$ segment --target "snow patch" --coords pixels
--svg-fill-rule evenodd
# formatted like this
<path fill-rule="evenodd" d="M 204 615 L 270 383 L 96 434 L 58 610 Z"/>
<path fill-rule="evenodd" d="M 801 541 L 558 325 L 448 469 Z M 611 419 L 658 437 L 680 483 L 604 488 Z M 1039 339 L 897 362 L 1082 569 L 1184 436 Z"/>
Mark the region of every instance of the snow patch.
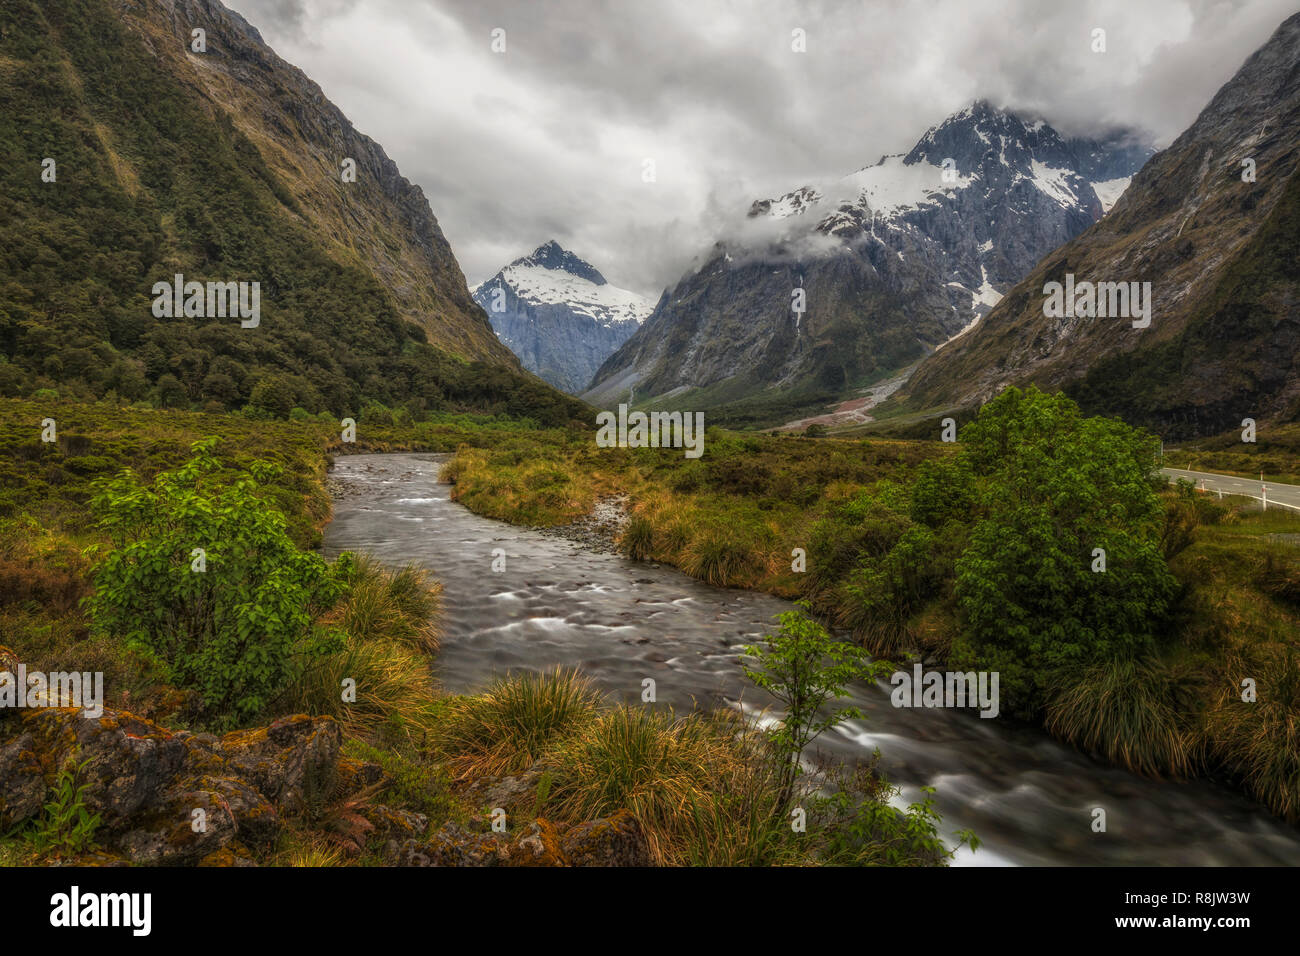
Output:
<path fill-rule="evenodd" d="M 959 176 L 955 182 L 948 183 L 943 180 L 943 167 L 924 162 L 904 164 L 902 154 L 885 157 L 876 165 L 859 170 L 835 184 L 835 192 L 840 201 L 860 204 L 884 218 L 891 218 L 903 210 L 933 204 L 946 193 L 969 186 L 972 178 Z"/>
<path fill-rule="evenodd" d="M 1059 168 L 1050 167 L 1035 159 L 1032 162 L 1032 181 L 1040 190 L 1063 206 L 1077 206 L 1080 201 L 1068 184 L 1068 178 L 1071 174 L 1071 170 Z"/>
<path fill-rule="evenodd" d="M 1130 184 L 1132 177 L 1124 177 L 1115 179 L 1092 183 L 1093 187 L 1101 203 L 1104 213 L 1109 212 Z"/>

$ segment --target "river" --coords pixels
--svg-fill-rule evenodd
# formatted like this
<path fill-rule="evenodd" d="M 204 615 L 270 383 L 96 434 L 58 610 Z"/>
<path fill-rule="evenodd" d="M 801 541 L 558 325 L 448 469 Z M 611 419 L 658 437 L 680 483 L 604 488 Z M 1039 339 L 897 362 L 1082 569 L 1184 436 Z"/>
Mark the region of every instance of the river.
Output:
<path fill-rule="evenodd" d="M 476 691 L 506 671 L 544 671 L 557 666 L 578 666 L 612 699 L 640 702 L 644 677 L 656 680 L 657 706 L 760 709 L 772 703 L 742 675 L 737 648 L 773 632 L 775 616 L 793 605 L 762 593 L 714 588 L 672 569 L 588 551 L 574 542 L 477 516 L 449 499 L 449 487 L 436 481 L 445 454 L 340 456 L 331 473 L 338 487 L 333 519 L 324 532 L 324 552 L 367 551 L 388 564 L 414 562 L 428 568 L 444 585 L 443 643 L 433 668 L 447 692 Z M 853 686 L 850 700 L 866 715 L 817 741 L 824 752 L 850 761 L 880 748 L 882 768 L 908 801 L 925 785 L 933 785 L 946 836 L 963 827 L 975 831 L 985 846 L 959 854 L 953 865 L 1300 865 L 1300 834 L 1227 787 L 1201 781 L 1182 783 L 1151 781 L 1102 765 L 1033 728 L 948 709 L 895 709 L 884 682 Z M 1093 810 L 1106 810 L 1106 833 L 1092 832 Z M 505 554 L 505 571 L 491 570 L 496 549 Z"/>

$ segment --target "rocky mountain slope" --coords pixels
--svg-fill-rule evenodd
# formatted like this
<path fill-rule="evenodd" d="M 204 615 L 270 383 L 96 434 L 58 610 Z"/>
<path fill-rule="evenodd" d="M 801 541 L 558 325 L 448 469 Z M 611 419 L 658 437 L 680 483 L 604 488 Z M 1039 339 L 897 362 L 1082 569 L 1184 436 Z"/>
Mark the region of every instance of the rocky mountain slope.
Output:
<path fill-rule="evenodd" d="M 373 273 L 392 296 L 400 315 L 427 330 L 431 342 L 463 357 L 510 362 L 471 302 L 464 276 L 419 186 L 410 183 L 377 143 L 356 130 L 348 119 L 300 69 L 282 60 L 241 16 L 215 0 L 138 0 L 117 5 L 126 26 L 138 35 L 163 67 L 216 117 L 222 113 L 255 146 L 266 165 L 292 196 L 297 212 L 339 262 L 360 264 Z M 199 55 L 189 49 L 192 28 L 207 30 L 207 52 Z M 342 160 L 355 160 L 355 182 L 343 182 Z"/>
<path fill-rule="evenodd" d="M 1239 426 L 1243 417 L 1295 419 L 1300 415 L 1300 54 L 1300 16 L 1290 17 L 1220 91 L 1186 132 L 1144 166 L 1108 217 L 1045 258 L 971 333 L 925 361 L 900 397 L 912 409 L 974 406 L 1009 384 L 1032 382 L 1070 392 L 1088 411 L 1116 414 L 1153 428 L 1169 439 L 1201 435 Z M 1069 275 L 1077 282 L 1151 282 L 1153 306 L 1148 328 L 1123 318 L 1045 315 L 1045 286 Z"/>
<path fill-rule="evenodd" d="M 585 388 L 602 362 L 637 330 L 654 305 L 638 294 L 611 285 L 597 269 L 551 240 L 529 255 L 516 260 L 473 290 L 473 299 L 485 310 L 498 337 L 517 355 L 527 369 L 564 391 L 576 394 Z"/>
<path fill-rule="evenodd" d="M 0 7 L 0 350 L 0 394 L 145 401 L 168 407 L 235 408 L 251 402 L 283 416 L 292 407 L 338 415 L 356 413 L 368 400 L 426 408 L 503 408 L 523 405 L 547 418 L 569 419 L 581 407 L 524 372 L 472 299 L 461 271 L 420 189 L 405 180 L 379 146 L 359 132 L 305 75 L 276 56 L 243 19 L 214 0 L 71 0 L 54 4 L 15 0 Z M 151 308 L 154 285 L 180 274 L 186 281 L 259 283 L 261 318 L 252 328 L 221 313 L 160 317 Z M 345 160 L 355 161 L 355 182 L 344 181 Z M 196 49 L 194 30 L 203 30 L 203 50 Z"/>
<path fill-rule="evenodd" d="M 702 266 L 669 290 L 641 329 L 601 367 L 586 398 L 605 405 L 634 391 L 638 397 L 677 396 L 705 407 L 776 388 L 795 394 L 834 394 L 910 364 L 971 326 L 1043 255 L 1097 221 L 1150 151 L 1133 132 L 1118 132 L 1103 140 L 1067 140 L 1043 121 L 1020 116 L 979 101 L 929 130 L 908 153 L 893 155 L 825 187 L 805 186 L 778 199 L 754 202 L 744 225 L 717 245 Z"/>

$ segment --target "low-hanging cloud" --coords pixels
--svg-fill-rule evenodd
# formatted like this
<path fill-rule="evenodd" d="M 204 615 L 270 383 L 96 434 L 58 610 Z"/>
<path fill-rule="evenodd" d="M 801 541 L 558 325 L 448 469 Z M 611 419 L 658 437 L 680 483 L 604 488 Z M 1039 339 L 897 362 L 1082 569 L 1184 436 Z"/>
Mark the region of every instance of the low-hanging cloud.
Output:
<path fill-rule="evenodd" d="M 906 151 L 926 129 L 978 97 L 1043 116 L 1066 135 L 1090 135 L 1119 124 L 1148 130 L 1163 147 L 1189 124 L 1214 93 L 1294 9 L 1294 0 L 1097 0 L 1064 4 L 1052 0 L 788 2 L 773 0 L 664 0 L 651 4 L 594 0 L 228 0 L 284 58 L 304 69 L 361 130 L 380 142 L 408 178 L 421 185 L 472 284 L 551 237 L 595 264 L 611 281 L 654 298 L 736 224 L 754 199 L 776 197 L 805 183 L 832 180 L 894 152 Z M 1092 52 L 1092 30 L 1106 30 L 1107 51 Z M 505 53 L 491 51 L 492 32 L 504 29 Z M 804 30 L 806 53 L 791 49 L 794 30 Z M 653 160 L 654 180 L 646 182 L 646 160 Z"/>

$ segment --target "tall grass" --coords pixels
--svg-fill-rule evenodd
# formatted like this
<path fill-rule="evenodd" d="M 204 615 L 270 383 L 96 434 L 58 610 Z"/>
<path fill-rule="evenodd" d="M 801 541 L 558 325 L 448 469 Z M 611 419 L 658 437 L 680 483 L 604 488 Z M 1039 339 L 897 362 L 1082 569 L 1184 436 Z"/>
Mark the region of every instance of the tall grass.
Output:
<path fill-rule="evenodd" d="M 634 516 L 628 522 L 622 533 L 620 541 L 621 547 L 632 560 L 647 560 L 654 554 L 654 528 L 650 521 L 644 517 Z"/>
<path fill-rule="evenodd" d="M 751 583 L 760 571 L 762 563 L 752 544 L 731 528 L 713 524 L 693 539 L 685 550 L 683 570 L 692 576 L 718 587 L 741 586 Z"/>
<path fill-rule="evenodd" d="M 438 746 L 447 755 L 453 768 L 463 777 L 511 773 L 530 768 L 557 740 L 585 729 L 595 718 L 600 698 L 589 681 L 575 670 L 556 670 L 551 673 L 514 675 L 497 680 L 484 694 L 454 700 L 439 727 Z"/>
<path fill-rule="evenodd" d="M 344 633 L 343 649 L 321 657 L 313 656 L 287 689 L 282 703 L 283 709 L 336 717 L 349 734 L 370 738 L 426 735 L 440 706 L 436 703 L 429 655 L 437 650 L 441 584 L 430 580 L 426 571 L 412 566 L 388 569 L 370 556 L 360 555 L 343 599 L 317 623 Z M 353 687 L 355 694 L 344 694 Z"/>
<path fill-rule="evenodd" d="M 1148 776 L 1183 778 L 1191 774 L 1197 765 L 1196 735 L 1190 724 L 1188 700 L 1200 696 L 1198 679 L 1158 660 L 1116 659 L 1090 667 L 1068 677 L 1057 678 L 1047 704 L 1046 727 L 1052 733 L 1083 750 L 1103 756 L 1108 762 Z"/>
<path fill-rule="evenodd" d="M 1223 689 L 1206 723 L 1210 747 L 1223 764 L 1242 777 L 1247 790 L 1272 810 L 1290 822 L 1300 822 L 1300 653 L 1294 648 L 1272 643 L 1256 650 L 1232 669 L 1232 679 L 1223 683 Z M 1242 678 L 1251 678 L 1255 680 L 1256 699 L 1252 702 L 1242 701 Z"/>
<path fill-rule="evenodd" d="M 359 640 L 349 637 L 341 650 L 314 660 L 302 671 L 288 689 L 280 711 L 333 716 L 349 736 L 389 740 L 394 737 L 421 738 L 432 729 L 441 708 L 435 697 L 431 666 L 426 656 L 397 641 L 381 639 Z M 355 686 L 354 701 L 343 692 Z"/>
<path fill-rule="evenodd" d="M 343 629 L 350 637 L 362 642 L 377 639 L 390 640 L 426 654 L 437 652 L 440 635 L 437 619 L 441 609 L 441 583 L 433 580 L 426 570 L 410 564 L 394 569 L 388 569 L 368 554 L 356 557 L 356 569 L 347 594 L 327 620 Z"/>
<path fill-rule="evenodd" d="M 560 814 L 574 821 L 604 816 L 625 807 L 643 824 L 654 859 L 663 864 L 738 862 L 757 862 L 779 845 L 772 829 L 779 812 L 772 776 L 738 736 L 739 726 L 733 717 L 692 714 L 680 718 L 669 712 L 623 705 L 602 713 L 586 732 L 567 738 L 554 752 L 554 762 L 560 769 L 551 797 Z"/>

